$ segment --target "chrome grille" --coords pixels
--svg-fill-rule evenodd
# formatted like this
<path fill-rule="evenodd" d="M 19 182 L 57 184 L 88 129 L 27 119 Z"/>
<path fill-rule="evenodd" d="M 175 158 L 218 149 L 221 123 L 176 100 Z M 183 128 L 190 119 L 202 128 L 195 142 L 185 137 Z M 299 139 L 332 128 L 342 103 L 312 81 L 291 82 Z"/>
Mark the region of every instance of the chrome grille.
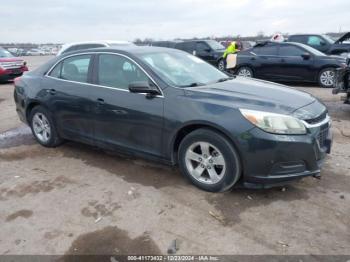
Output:
<path fill-rule="evenodd" d="M 317 137 L 317 138 L 320 148 L 323 148 L 326 144 L 326 140 L 328 136 L 329 129 L 329 125 L 327 124 L 325 125 L 324 125 L 320 127 L 320 131 Z"/>
<path fill-rule="evenodd" d="M 0 62 L 0 66 L 5 69 L 12 69 L 19 68 L 23 66 L 23 61 L 16 61 L 12 62 Z"/>

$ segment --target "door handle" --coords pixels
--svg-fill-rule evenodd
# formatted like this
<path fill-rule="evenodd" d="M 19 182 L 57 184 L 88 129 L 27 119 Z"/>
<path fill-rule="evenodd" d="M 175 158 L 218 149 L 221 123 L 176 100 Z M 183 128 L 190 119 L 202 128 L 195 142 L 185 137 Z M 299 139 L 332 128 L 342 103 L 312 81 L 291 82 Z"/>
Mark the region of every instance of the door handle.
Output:
<path fill-rule="evenodd" d="M 50 95 L 55 95 L 56 94 L 56 90 L 54 89 L 50 89 L 46 91 L 48 92 L 46 93 L 52 94 Z"/>
<path fill-rule="evenodd" d="M 285 62 L 285 59 L 282 58 L 280 61 L 283 62 Z"/>
<path fill-rule="evenodd" d="M 105 103 L 104 99 L 100 98 L 98 98 L 97 101 L 99 105 L 103 105 Z"/>

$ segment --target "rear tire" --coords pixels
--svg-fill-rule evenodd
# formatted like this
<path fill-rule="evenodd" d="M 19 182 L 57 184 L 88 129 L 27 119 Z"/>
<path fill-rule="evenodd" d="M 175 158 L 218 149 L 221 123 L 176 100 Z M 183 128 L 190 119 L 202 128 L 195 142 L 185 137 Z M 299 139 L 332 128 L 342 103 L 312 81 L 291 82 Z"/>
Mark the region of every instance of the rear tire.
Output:
<path fill-rule="evenodd" d="M 48 147 L 56 147 L 61 144 L 62 144 L 63 140 L 59 136 L 54 122 L 50 112 L 42 106 L 35 106 L 31 111 L 29 117 L 29 123 L 33 134 L 38 143 L 39 143 L 43 146 Z"/>
<path fill-rule="evenodd" d="M 226 68 L 225 61 L 224 59 L 221 59 L 218 61 L 218 65 L 217 66 L 220 71 L 225 71 Z"/>
<path fill-rule="evenodd" d="M 229 189 L 239 180 L 241 173 L 241 167 L 238 153 L 230 142 L 226 137 L 219 133 L 206 128 L 201 128 L 190 133 L 183 139 L 180 145 L 178 154 L 179 166 L 182 173 L 185 176 L 197 187 L 206 191 L 215 192 L 222 192 Z"/>
<path fill-rule="evenodd" d="M 254 76 L 253 70 L 251 68 L 246 66 L 243 66 L 239 68 L 236 73 L 239 76 L 241 76 L 249 78 L 253 78 Z"/>
<path fill-rule="evenodd" d="M 318 78 L 318 82 L 321 87 L 326 88 L 332 88 L 334 87 L 335 79 L 335 69 L 333 68 L 325 68 L 320 71 Z"/>

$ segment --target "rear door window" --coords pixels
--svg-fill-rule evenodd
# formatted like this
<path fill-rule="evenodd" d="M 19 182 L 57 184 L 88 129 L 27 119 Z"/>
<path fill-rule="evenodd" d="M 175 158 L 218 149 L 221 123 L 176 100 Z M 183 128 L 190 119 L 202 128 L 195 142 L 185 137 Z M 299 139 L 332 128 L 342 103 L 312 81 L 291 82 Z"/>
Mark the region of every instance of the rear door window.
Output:
<path fill-rule="evenodd" d="M 197 52 L 199 53 L 203 53 L 207 52 L 210 48 L 206 43 L 202 42 L 197 42 L 196 49 Z"/>
<path fill-rule="evenodd" d="M 277 54 L 277 45 L 265 45 L 267 46 L 255 47 L 253 50 L 254 53 L 258 55 L 267 56 L 276 56 Z"/>
<path fill-rule="evenodd" d="M 318 46 L 318 47 L 322 45 L 321 43 L 325 41 L 324 40 L 318 36 L 309 36 L 307 40 L 307 44 L 313 46 Z"/>
<path fill-rule="evenodd" d="M 90 63 L 92 55 L 79 55 L 71 57 L 65 59 L 61 62 L 55 66 L 55 67 L 49 74 L 49 76 L 62 79 L 76 82 L 87 83 L 88 81 L 88 76 L 90 65 Z"/>
<path fill-rule="evenodd" d="M 184 43 L 180 43 L 176 45 L 176 48 L 187 52 L 192 54 L 196 47 L 196 43 L 194 42 L 182 42 Z"/>

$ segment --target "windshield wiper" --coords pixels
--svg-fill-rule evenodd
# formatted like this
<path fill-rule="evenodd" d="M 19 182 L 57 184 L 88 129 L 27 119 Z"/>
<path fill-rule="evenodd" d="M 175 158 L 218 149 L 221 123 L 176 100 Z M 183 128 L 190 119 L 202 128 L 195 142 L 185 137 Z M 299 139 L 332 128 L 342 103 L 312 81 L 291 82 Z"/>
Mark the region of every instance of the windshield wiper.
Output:
<path fill-rule="evenodd" d="M 219 78 L 221 79 L 217 80 L 217 84 L 218 83 L 230 80 L 234 79 L 236 77 L 226 77 L 224 78 Z"/>
<path fill-rule="evenodd" d="M 204 86 L 205 84 L 198 82 L 193 82 L 193 83 L 186 85 L 180 86 L 183 87 L 191 87 Z"/>

